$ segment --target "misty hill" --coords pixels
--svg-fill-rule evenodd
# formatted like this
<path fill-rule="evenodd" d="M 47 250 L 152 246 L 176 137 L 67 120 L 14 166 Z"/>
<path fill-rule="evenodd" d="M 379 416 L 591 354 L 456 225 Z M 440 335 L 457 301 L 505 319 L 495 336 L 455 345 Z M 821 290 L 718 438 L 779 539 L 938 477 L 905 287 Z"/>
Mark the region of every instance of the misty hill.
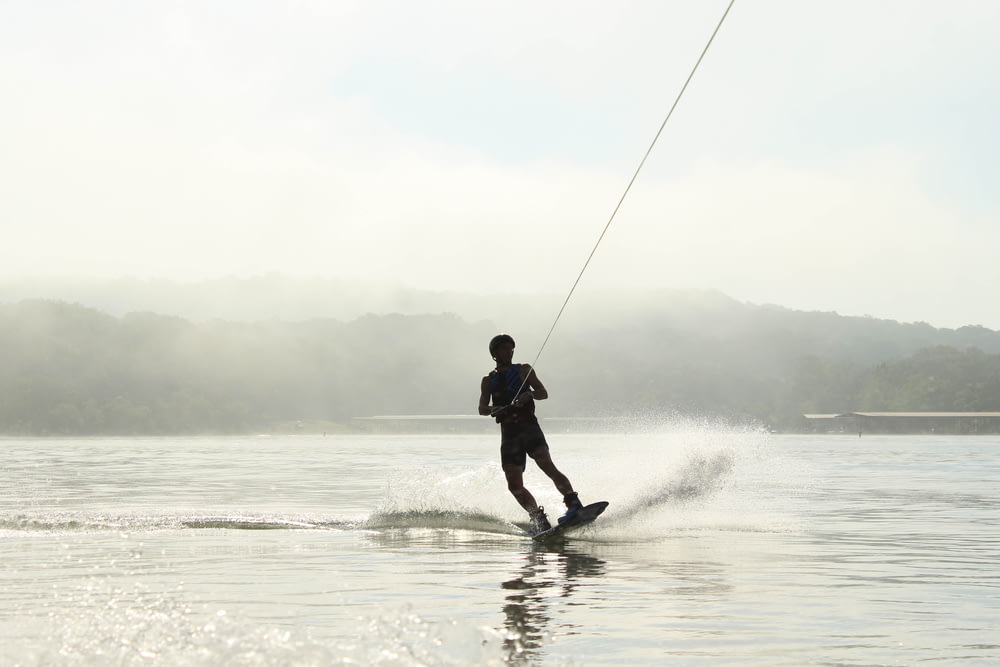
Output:
<path fill-rule="evenodd" d="M 506 330 L 538 338 L 539 344 L 562 304 L 566 293 L 513 293 L 471 280 L 468 291 L 441 292 L 415 289 L 393 282 L 381 283 L 330 278 L 306 278 L 271 274 L 245 278 L 231 277 L 186 282 L 157 279 L 124 278 L 108 279 L 71 277 L 61 278 L 0 279 L 0 303 L 14 303 L 28 299 L 54 300 L 80 304 L 118 317 L 133 312 L 153 312 L 199 322 L 218 320 L 252 322 L 270 320 L 296 321 L 327 318 L 348 321 L 365 315 L 453 313 L 468 321 L 489 320 Z M 699 290 L 604 291 L 583 284 L 573 297 L 558 328 L 560 335 L 566 328 L 599 326 L 619 318 L 645 317 L 682 328 L 709 332 L 764 327 L 788 328 L 802 333 L 831 326 L 850 335 L 855 330 L 877 331 L 876 338 L 897 338 L 905 330 L 903 338 L 918 339 L 917 329 L 924 329 L 924 344 L 989 347 L 993 332 L 978 326 L 964 327 L 953 333 L 924 324 L 906 324 L 872 318 L 841 317 L 835 313 L 793 311 L 777 306 L 761 306 L 739 302 L 718 292 Z"/>
<path fill-rule="evenodd" d="M 5 353 L 0 375 L 0 433 L 22 434 L 247 432 L 301 419 L 350 424 L 353 417 L 387 414 L 474 414 L 480 377 L 492 367 L 485 344 L 498 330 L 510 331 L 518 341 L 517 360 L 532 362 L 560 303 L 543 297 L 423 294 L 398 292 L 408 309 L 437 301 L 452 312 L 371 313 L 342 319 L 330 317 L 197 318 L 150 312 L 113 313 L 66 301 L 34 300 L 0 304 L 0 345 Z M 758 421 L 780 429 L 803 429 L 801 413 L 853 410 L 1000 410 L 1000 333 L 979 327 L 950 329 L 741 303 L 715 292 L 659 291 L 640 294 L 590 294 L 571 303 L 539 360 L 538 371 L 553 397 L 541 406 L 545 416 L 587 416 L 689 414 Z M 255 306 L 248 293 L 240 306 L 210 291 L 196 299 L 196 290 L 177 299 L 177 308 L 216 312 L 259 312 L 280 301 L 275 291 L 264 292 Z M 331 302 L 314 295 L 284 306 L 283 314 L 320 300 L 328 310 L 359 307 L 363 290 L 340 296 L 320 290 Z"/>
<path fill-rule="evenodd" d="M 296 321 L 318 318 L 350 320 L 369 314 L 416 314 L 449 312 L 460 313 L 467 319 L 485 319 L 499 306 L 521 302 L 518 309 L 539 310 L 536 299 L 513 295 L 496 295 L 486 298 L 473 294 L 416 290 L 391 282 L 383 283 L 326 278 L 301 278 L 277 274 L 245 278 L 229 277 L 187 282 L 158 279 L 122 278 L 110 279 L 88 278 L 41 278 L 0 280 L 0 303 L 13 303 L 27 299 L 59 300 L 88 306 L 118 317 L 131 312 L 152 312 L 180 317 L 197 322 L 212 320 L 249 321 L 277 320 Z M 548 309 L 543 313 L 551 319 L 556 310 Z"/>

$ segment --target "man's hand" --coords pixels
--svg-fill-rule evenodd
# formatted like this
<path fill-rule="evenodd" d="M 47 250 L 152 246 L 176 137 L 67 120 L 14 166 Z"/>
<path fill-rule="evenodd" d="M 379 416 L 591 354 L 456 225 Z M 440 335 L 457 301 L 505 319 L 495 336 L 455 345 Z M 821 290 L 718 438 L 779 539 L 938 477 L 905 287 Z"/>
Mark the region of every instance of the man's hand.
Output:
<path fill-rule="evenodd" d="M 529 391 L 521 394 L 513 401 L 512 405 L 516 407 L 520 407 L 524 405 L 527 401 L 533 399 L 533 393 Z"/>
<path fill-rule="evenodd" d="M 505 412 L 512 407 L 521 407 L 529 400 L 533 399 L 534 397 L 532 392 L 528 391 L 521 394 L 509 405 L 491 407 L 489 415 L 494 417 L 502 415 Z"/>

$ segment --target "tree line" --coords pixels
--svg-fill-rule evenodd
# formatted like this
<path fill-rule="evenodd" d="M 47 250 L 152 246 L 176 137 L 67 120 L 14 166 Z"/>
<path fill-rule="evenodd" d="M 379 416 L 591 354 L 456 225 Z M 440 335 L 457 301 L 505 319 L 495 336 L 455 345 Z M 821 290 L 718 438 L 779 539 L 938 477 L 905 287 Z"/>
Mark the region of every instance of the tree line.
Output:
<path fill-rule="evenodd" d="M 0 305 L 0 434 L 37 436 L 239 433 L 273 430 L 276 425 L 314 420 L 350 428 L 353 418 L 376 415 L 475 414 L 480 379 L 493 365 L 485 346 L 499 326 L 488 320 L 470 321 L 451 313 L 417 315 L 371 314 L 348 321 L 321 318 L 299 321 L 199 322 L 152 313 L 131 313 L 118 317 L 76 304 L 43 299 Z M 589 319 L 569 317 L 537 367 L 552 396 L 541 408 L 545 416 L 695 415 L 759 422 L 777 430 L 804 430 L 803 413 L 853 411 L 1000 411 L 1000 333 L 978 327 L 951 330 L 879 320 L 741 304 L 715 293 L 633 308 L 617 299 L 587 309 Z M 528 334 L 519 343 L 517 361 L 529 361 L 539 342 Z"/>

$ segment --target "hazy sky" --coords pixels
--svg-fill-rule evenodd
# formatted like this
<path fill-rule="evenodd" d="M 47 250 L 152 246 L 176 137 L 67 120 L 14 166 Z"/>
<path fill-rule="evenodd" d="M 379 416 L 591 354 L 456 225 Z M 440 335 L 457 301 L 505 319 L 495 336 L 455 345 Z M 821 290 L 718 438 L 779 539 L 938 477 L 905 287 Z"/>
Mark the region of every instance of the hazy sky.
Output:
<path fill-rule="evenodd" d="M 0 277 L 60 274 L 192 278 L 266 273 L 371 278 L 442 290 L 566 293 L 729 0 L 493 2 L 449 1 L 57 1 L 6 0 L 0 3 L 0 219 L 4 238 Z M 1000 187 L 1000 3 L 989 0 L 738 0 L 578 288 L 631 287 L 713 288 L 745 301 L 952 326 L 979 324 L 1000 329 Z"/>

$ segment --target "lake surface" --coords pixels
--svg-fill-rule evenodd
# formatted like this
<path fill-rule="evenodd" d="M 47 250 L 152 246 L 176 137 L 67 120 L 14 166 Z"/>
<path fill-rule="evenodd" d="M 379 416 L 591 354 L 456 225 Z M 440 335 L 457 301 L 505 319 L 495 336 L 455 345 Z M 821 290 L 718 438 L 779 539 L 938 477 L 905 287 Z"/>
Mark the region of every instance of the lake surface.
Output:
<path fill-rule="evenodd" d="M 655 431 L 593 435 L 548 433 L 554 458 L 588 503 L 607 499 L 612 505 L 598 521 L 562 544 L 537 545 L 518 526 L 527 518 L 508 494 L 497 459 L 499 435 L 286 436 L 122 439 L 0 439 L 0 665 L 289 665 L 369 664 L 376 665 L 1000 665 L 1000 437 L 777 435 L 686 424 Z M 551 484 L 529 463 L 526 483 L 555 517 L 562 505 Z"/>

